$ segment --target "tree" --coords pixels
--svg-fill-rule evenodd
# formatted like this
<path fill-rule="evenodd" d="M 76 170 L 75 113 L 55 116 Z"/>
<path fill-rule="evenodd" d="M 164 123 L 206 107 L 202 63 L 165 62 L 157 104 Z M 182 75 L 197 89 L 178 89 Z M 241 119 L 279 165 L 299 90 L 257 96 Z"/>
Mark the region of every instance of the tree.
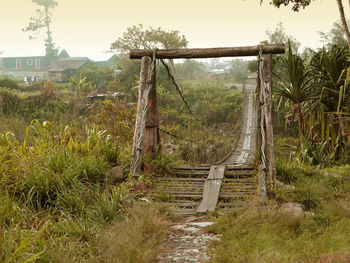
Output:
<path fill-rule="evenodd" d="M 161 48 L 166 49 L 179 48 L 183 48 L 187 47 L 188 43 L 185 36 L 180 34 L 179 30 L 173 30 L 167 31 L 160 28 L 161 27 L 155 28 L 150 27 L 145 30 L 142 24 L 138 24 L 127 28 L 127 31 L 123 33 L 122 37 L 119 37 L 116 41 L 111 44 L 111 49 L 122 52 L 126 52 L 130 49 L 148 49 Z"/>
<path fill-rule="evenodd" d="M 176 71 L 180 79 L 193 79 L 197 78 L 202 77 L 206 74 L 205 65 L 204 63 L 193 60 L 187 59 L 182 63 L 176 64 Z"/>
<path fill-rule="evenodd" d="M 342 26 L 339 22 L 335 22 L 333 25 L 332 29 L 327 33 L 323 32 L 319 32 L 321 38 L 321 42 L 323 42 L 327 47 L 331 47 L 333 45 L 337 44 L 341 46 L 343 46 L 347 45 L 347 42 L 344 37 L 344 32 Z"/>
<path fill-rule="evenodd" d="M 97 63 L 93 62 L 89 62 L 87 66 L 84 67 L 75 74 L 75 75 L 80 77 L 80 79 L 84 79 L 85 78 L 87 82 L 91 83 L 92 85 L 98 89 L 105 85 L 110 81 L 114 80 L 114 71 L 112 68 L 104 67 L 99 66 Z"/>
<path fill-rule="evenodd" d="M 292 4 L 292 10 L 295 11 L 299 11 L 300 8 L 304 8 L 309 5 L 311 4 L 311 0 L 272 0 L 272 4 L 275 6 L 279 8 L 281 5 L 285 5 L 286 6 L 290 4 Z M 264 0 L 260 0 L 260 3 L 264 2 L 262 1 Z"/>
<path fill-rule="evenodd" d="M 36 16 L 31 17 L 29 23 L 27 27 L 22 30 L 28 32 L 33 32 L 35 36 L 29 36 L 30 39 L 34 39 L 38 34 L 42 28 L 46 28 L 47 37 L 45 40 L 45 46 L 46 56 L 51 59 L 58 54 L 58 49 L 55 48 L 52 37 L 52 32 L 50 31 L 50 27 L 52 14 L 50 10 L 55 8 L 58 4 L 55 0 L 32 0 L 33 3 L 37 4 L 40 8 L 36 10 Z"/>
<path fill-rule="evenodd" d="M 296 113 L 298 120 L 298 127 L 300 132 L 303 133 L 304 131 L 304 121 L 301 107 L 302 103 L 311 99 L 311 87 L 309 84 L 310 79 L 309 77 L 310 71 L 306 70 L 303 59 L 299 56 L 292 53 L 292 49 L 289 42 L 288 44 L 289 48 L 287 57 L 281 57 L 283 66 L 285 71 L 286 71 L 287 79 L 279 78 L 279 85 L 277 91 L 278 94 L 286 99 L 293 104 L 292 117 L 292 122 Z"/>
<path fill-rule="evenodd" d="M 337 0 L 338 7 L 339 9 L 340 17 L 342 25 L 346 38 L 349 48 L 350 46 L 350 34 L 347 23 L 345 17 L 343 5 L 342 6 L 342 2 L 341 0 Z"/>
<path fill-rule="evenodd" d="M 310 0 L 272 0 L 272 4 L 278 8 L 282 5 L 288 6 L 286 5 L 292 4 L 292 10 L 298 12 L 301 7 L 304 8 L 310 5 L 312 1 Z M 337 2 L 338 7 L 340 16 L 341 23 L 345 34 L 348 45 L 350 48 L 350 34 L 346 20 L 343 7 L 342 0 L 336 0 Z M 264 0 L 260 0 L 260 3 L 264 2 L 262 1 Z M 350 0 L 349 3 L 350 5 Z"/>
<path fill-rule="evenodd" d="M 126 32 L 114 42 L 111 45 L 111 49 L 123 53 L 116 61 L 117 67 L 122 72 L 116 77 L 119 79 L 121 86 L 123 86 L 127 89 L 131 89 L 136 85 L 139 74 L 140 66 L 140 61 L 132 61 L 124 54 L 130 50 L 128 49 L 152 49 L 156 48 L 169 49 L 175 48 L 175 49 L 187 47 L 188 43 L 185 36 L 180 34 L 179 30 L 171 30 L 167 31 L 160 28 L 161 27 L 156 28 L 148 27 L 146 30 L 142 24 L 138 24 L 127 28 Z M 159 70 L 158 79 L 165 79 L 167 74 L 165 71 Z M 170 61 L 174 70 L 175 66 L 172 60 Z M 164 78 L 160 76 L 164 74 Z"/>
<path fill-rule="evenodd" d="M 274 44 L 283 43 L 287 44 L 289 41 L 290 45 L 290 47 L 288 44 L 287 48 L 291 47 L 293 52 L 297 53 L 299 48 L 301 44 L 294 37 L 289 35 L 285 33 L 285 29 L 282 22 L 279 22 L 274 30 L 275 31 L 270 30 L 266 30 L 265 33 L 268 39 L 262 42 L 264 44 Z"/>

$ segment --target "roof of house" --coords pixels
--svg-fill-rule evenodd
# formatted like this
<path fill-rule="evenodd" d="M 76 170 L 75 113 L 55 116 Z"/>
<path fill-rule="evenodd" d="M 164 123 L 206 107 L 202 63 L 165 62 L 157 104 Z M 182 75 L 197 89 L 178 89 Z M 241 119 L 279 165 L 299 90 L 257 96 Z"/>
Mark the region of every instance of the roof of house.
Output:
<path fill-rule="evenodd" d="M 122 93 L 114 91 L 108 91 L 104 90 L 100 89 L 102 90 L 94 90 L 90 92 L 87 96 L 89 98 L 105 97 L 109 96 L 113 96 L 113 97 L 117 96 L 122 95 Z"/>
<path fill-rule="evenodd" d="M 112 67 L 114 64 L 116 57 L 115 53 L 114 55 L 113 55 L 106 60 L 96 61 L 94 62 L 100 66 L 105 67 Z"/>
<path fill-rule="evenodd" d="M 89 58 L 85 57 L 70 57 L 72 58 L 67 58 L 61 59 L 53 63 L 49 66 L 48 72 L 63 72 L 69 70 L 76 70 L 80 69 L 84 66 L 90 61 Z"/>

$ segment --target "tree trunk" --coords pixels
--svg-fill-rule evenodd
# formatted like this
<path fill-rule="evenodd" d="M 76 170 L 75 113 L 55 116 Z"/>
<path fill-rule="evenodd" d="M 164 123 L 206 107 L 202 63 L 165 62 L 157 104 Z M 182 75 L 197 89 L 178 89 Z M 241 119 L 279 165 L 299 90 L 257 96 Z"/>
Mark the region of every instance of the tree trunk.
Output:
<path fill-rule="evenodd" d="M 344 12 L 343 3 L 342 5 L 342 0 L 336 0 L 338 5 L 341 21 L 342 25 L 346 38 L 349 48 L 350 46 L 350 34 L 348 26 L 346 20 Z"/>

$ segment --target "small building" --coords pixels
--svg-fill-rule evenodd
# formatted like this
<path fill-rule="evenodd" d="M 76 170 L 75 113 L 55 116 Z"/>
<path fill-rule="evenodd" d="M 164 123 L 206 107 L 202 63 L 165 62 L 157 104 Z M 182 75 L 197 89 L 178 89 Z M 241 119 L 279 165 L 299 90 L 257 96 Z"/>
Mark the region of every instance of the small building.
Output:
<path fill-rule="evenodd" d="M 4 71 L 19 72 L 38 72 L 45 71 L 51 63 L 51 62 L 47 57 L 43 56 L 30 56 L 26 57 L 3 57 L 2 60 L 2 68 Z"/>
<path fill-rule="evenodd" d="M 64 82 L 69 81 L 70 77 L 77 71 L 81 69 L 85 66 L 90 62 L 90 59 L 86 57 L 72 57 L 68 58 L 60 59 L 49 66 L 48 73 L 48 78 L 51 80 L 59 82 Z"/>
<path fill-rule="evenodd" d="M 22 57 L 4 57 L 0 60 L 2 61 L 1 66 L 2 70 L 6 72 L 43 72 L 47 70 L 52 62 L 52 59 L 49 58 L 45 56 L 24 56 Z M 54 58 L 53 61 L 55 61 L 62 58 L 69 57 L 69 56 L 66 50 L 62 50 L 59 54 L 59 55 Z"/>

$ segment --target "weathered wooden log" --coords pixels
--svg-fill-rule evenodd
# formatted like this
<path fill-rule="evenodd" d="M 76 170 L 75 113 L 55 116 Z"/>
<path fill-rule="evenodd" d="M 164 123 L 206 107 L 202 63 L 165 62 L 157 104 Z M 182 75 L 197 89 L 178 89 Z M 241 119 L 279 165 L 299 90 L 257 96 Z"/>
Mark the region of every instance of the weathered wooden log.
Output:
<path fill-rule="evenodd" d="M 264 105 L 265 116 L 266 130 L 266 144 L 267 148 L 266 151 L 268 159 L 269 165 L 268 163 L 269 173 L 269 182 L 273 189 L 275 182 L 276 176 L 276 172 L 274 152 L 274 148 L 273 125 L 273 118 L 272 114 L 273 110 L 272 103 L 272 54 L 264 54 L 263 57 L 263 87 L 265 92 Z"/>
<path fill-rule="evenodd" d="M 156 81 L 156 69 L 155 67 L 152 73 L 152 88 L 150 92 L 147 104 L 148 110 L 147 110 L 145 130 L 144 131 L 143 150 L 144 154 L 152 154 L 153 156 L 157 153 L 158 149 L 158 119 L 157 104 Z"/>
<path fill-rule="evenodd" d="M 141 128 L 141 122 L 142 114 L 144 107 L 145 103 L 144 98 L 144 93 L 147 87 L 148 74 L 151 67 L 151 58 L 149 57 L 143 57 L 141 61 L 141 66 L 140 77 L 138 95 L 138 100 L 136 116 L 133 143 L 131 161 L 131 169 L 129 170 L 133 171 L 133 168 L 135 164 L 137 152 L 138 144 L 138 139 L 140 134 Z"/>
<path fill-rule="evenodd" d="M 175 59 L 198 58 L 204 58 L 227 57 L 252 56 L 257 56 L 259 53 L 259 46 L 246 46 L 244 47 L 233 47 L 211 48 L 203 48 L 181 49 L 163 49 L 157 50 L 156 59 Z M 262 45 L 262 54 L 281 54 L 285 53 L 285 44 L 271 44 L 269 45 Z M 151 57 L 153 53 L 153 50 L 147 49 L 130 49 L 130 59 L 139 59 L 145 56 Z"/>

